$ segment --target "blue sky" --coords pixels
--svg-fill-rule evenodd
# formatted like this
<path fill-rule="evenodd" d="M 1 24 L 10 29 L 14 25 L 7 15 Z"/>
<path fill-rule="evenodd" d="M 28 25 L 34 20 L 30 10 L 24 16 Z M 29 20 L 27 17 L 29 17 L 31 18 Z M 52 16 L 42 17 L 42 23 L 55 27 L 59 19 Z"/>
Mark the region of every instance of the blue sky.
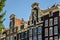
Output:
<path fill-rule="evenodd" d="M 10 18 L 9 18 L 11 14 L 15 14 L 17 18 L 21 18 L 19 19 L 24 18 L 24 20 L 28 21 L 29 19 L 29 17 L 31 13 L 31 8 L 32 10 L 31 5 L 35 2 L 39 3 L 39 6 L 40 8 L 45 10 L 46 9 L 49 7 L 50 7 L 56 3 L 60 4 L 60 0 L 7 0 L 6 3 L 5 8 L 4 6 L 4 10 L 6 10 L 7 11 L 5 16 L 6 20 L 4 22 L 5 27 L 8 28 L 9 26 Z"/>

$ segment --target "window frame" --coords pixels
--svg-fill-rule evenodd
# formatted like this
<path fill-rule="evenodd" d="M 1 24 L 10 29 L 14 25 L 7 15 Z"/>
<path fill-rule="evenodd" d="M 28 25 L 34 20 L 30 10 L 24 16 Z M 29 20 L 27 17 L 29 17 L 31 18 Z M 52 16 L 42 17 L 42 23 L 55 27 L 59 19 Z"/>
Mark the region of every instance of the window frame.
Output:
<path fill-rule="evenodd" d="M 58 26 L 54 26 L 54 35 L 58 34 Z"/>
<path fill-rule="evenodd" d="M 54 17 L 54 25 L 58 24 L 58 17 Z"/>
<path fill-rule="evenodd" d="M 49 36 L 53 36 L 53 27 L 50 27 L 49 30 Z"/>
<path fill-rule="evenodd" d="M 48 20 L 49 19 L 45 20 L 45 27 L 49 26 L 48 25 Z"/>
<path fill-rule="evenodd" d="M 49 26 L 53 26 L 53 18 L 52 18 L 50 19 L 49 20 Z"/>
<path fill-rule="evenodd" d="M 48 28 L 45 28 L 45 36 L 48 36 L 48 30 L 49 32 Z"/>

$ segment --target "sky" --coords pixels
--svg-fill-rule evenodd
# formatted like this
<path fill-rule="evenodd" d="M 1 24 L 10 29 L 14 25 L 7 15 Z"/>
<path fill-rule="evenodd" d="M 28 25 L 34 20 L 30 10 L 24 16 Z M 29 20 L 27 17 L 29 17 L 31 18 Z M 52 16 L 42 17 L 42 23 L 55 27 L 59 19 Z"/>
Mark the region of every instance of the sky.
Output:
<path fill-rule="evenodd" d="M 43 10 L 47 9 L 49 7 L 53 6 L 55 3 L 60 4 L 60 0 L 7 0 L 5 6 L 3 10 L 5 11 L 6 9 L 6 14 L 4 18 L 6 19 L 4 22 L 4 24 L 5 28 L 9 28 L 10 18 L 9 18 L 11 14 L 15 14 L 17 16 L 15 17 L 21 19 L 24 18 L 24 20 L 28 21 L 29 19 L 29 17 L 31 13 L 31 9 L 32 9 L 31 5 L 35 2 L 39 3 L 39 7 Z"/>

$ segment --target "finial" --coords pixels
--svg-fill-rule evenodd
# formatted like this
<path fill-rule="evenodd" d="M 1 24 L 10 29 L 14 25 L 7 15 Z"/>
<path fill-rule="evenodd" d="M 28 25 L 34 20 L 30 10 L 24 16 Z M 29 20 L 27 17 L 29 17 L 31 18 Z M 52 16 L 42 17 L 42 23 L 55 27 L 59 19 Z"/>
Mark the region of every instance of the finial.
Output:
<path fill-rule="evenodd" d="M 35 5 L 36 8 L 39 4 L 36 2 L 32 4 L 32 8 L 34 8 Z"/>

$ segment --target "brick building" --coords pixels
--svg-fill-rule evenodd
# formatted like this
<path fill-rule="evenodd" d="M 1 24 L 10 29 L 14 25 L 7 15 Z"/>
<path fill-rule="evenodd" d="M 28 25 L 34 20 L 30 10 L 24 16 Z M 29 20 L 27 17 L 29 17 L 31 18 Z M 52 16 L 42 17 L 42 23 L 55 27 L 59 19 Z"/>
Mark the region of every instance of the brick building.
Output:
<path fill-rule="evenodd" d="M 22 19 L 23 20 L 17 19 L 16 19 L 14 14 L 13 13 L 10 17 L 10 23 L 9 30 L 8 30 L 4 32 L 4 36 L 1 36 L 1 39 L 3 39 L 10 40 L 8 39 L 13 40 L 60 40 L 60 24 L 59 26 L 60 22 L 60 5 L 59 4 L 55 4 L 51 7 L 47 8 L 49 9 L 43 10 L 40 8 L 39 9 L 39 4 L 38 3 L 34 3 L 32 4 L 32 8 L 31 15 L 29 17 L 28 23 Z"/>

